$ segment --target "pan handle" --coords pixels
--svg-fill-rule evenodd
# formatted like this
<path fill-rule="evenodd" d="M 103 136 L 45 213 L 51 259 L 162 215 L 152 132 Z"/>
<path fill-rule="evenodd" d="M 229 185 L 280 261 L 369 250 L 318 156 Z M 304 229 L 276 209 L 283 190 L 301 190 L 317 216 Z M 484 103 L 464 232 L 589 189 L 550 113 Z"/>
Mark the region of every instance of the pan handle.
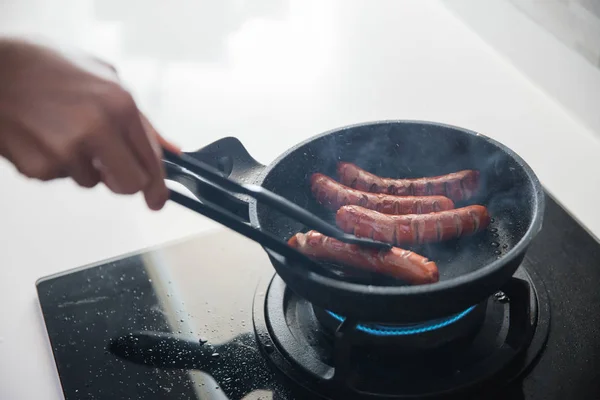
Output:
<path fill-rule="evenodd" d="M 226 177 L 240 183 L 254 183 L 265 167 L 251 156 L 240 140 L 234 137 L 224 137 L 196 151 L 184 153 L 200 161 L 207 164 L 218 170 Z M 248 197 L 244 195 L 234 195 L 228 196 L 216 191 L 196 180 L 190 178 L 179 169 L 166 165 L 166 179 L 180 183 L 193 193 L 198 199 L 205 199 L 212 203 L 220 205 L 246 221 L 249 221 Z"/>

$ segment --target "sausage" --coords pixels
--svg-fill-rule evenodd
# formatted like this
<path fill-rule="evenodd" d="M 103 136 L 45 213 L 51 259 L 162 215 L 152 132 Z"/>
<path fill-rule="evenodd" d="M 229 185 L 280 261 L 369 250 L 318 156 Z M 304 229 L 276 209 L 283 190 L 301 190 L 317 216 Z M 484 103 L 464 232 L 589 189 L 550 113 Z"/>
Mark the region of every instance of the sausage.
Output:
<path fill-rule="evenodd" d="M 473 170 L 463 170 L 445 175 L 412 179 L 403 179 L 383 178 L 368 172 L 362 169 L 354 164 L 345 162 L 339 162 L 337 169 L 338 175 L 341 183 L 352 188 L 364 191 L 376 193 L 385 193 L 395 195 L 442 195 L 447 197 L 456 202 L 461 201 L 468 200 L 475 195 L 479 187 L 479 171 Z"/>
<path fill-rule="evenodd" d="M 345 233 L 352 233 L 358 237 L 366 237 L 395 245 L 418 244 L 438 242 L 472 234 L 486 229 L 490 222 L 490 217 L 485 206 L 473 205 L 467 207 L 421 215 L 388 215 L 357 206 L 345 206 L 339 209 L 336 215 L 336 223 Z"/>
<path fill-rule="evenodd" d="M 309 257 L 318 260 L 342 264 L 391 276 L 415 285 L 433 283 L 439 281 L 439 272 L 435 263 L 422 256 L 410 251 L 395 247 L 388 250 L 380 250 L 363 247 L 355 244 L 347 244 L 313 230 L 306 233 L 298 233 L 288 240 L 288 245 L 294 248 Z"/>
<path fill-rule="evenodd" d="M 313 194 L 319 203 L 331 210 L 336 211 L 341 207 L 345 205 L 358 205 L 384 213 L 389 214 L 417 214 L 448 210 L 454 208 L 454 203 L 448 198 L 441 196 L 398 196 L 365 192 L 347 187 L 327 176 L 319 173 L 314 173 L 311 178 L 311 189 Z"/>

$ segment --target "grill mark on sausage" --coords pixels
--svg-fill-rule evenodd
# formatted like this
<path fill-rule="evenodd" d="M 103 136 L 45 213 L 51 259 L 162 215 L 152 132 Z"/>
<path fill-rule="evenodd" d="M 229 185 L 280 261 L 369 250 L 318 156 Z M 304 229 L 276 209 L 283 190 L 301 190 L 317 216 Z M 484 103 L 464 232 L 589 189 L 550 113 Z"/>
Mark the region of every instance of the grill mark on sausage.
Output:
<path fill-rule="evenodd" d="M 443 228 L 441 224 L 441 220 L 439 219 L 438 218 L 435 222 L 436 232 L 436 239 L 438 242 L 442 241 L 442 238 Z"/>
<path fill-rule="evenodd" d="M 413 232 L 413 239 L 414 243 L 420 243 L 420 236 L 419 225 L 415 219 L 411 219 L 410 224 L 411 228 Z"/>
<path fill-rule="evenodd" d="M 487 209 L 480 205 L 474 205 L 453 210 L 443 211 L 437 213 L 400 215 L 387 215 L 357 206 L 344 206 L 336 213 L 336 224 L 347 233 L 353 233 L 358 236 L 370 234 L 373 230 L 378 240 L 399 245 L 404 243 L 419 244 L 446 240 L 476 233 L 486 228 L 490 222 L 490 218 Z M 356 227 L 361 227 L 357 231 Z"/>
<path fill-rule="evenodd" d="M 347 196 L 343 196 L 342 203 L 346 205 L 347 204 L 349 203 L 349 200 Z"/>
<path fill-rule="evenodd" d="M 341 178 L 341 183 L 347 185 L 361 187 L 375 193 L 386 193 L 398 195 L 413 195 L 417 194 L 424 195 L 445 195 L 456 201 L 467 200 L 474 196 L 479 186 L 479 171 L 475 170 L 463 170 L 443 175 L 418 178 L 388 178 L 380 177 L 365 170 L 353 164 L 341 161 L 338 165 L 338 171 Z"/>
<path fill-rule="evenodd" d="M 318 261 L 327 261 L 369 270 L 389 275 L 403 280 L 412 284 L 425 284 L 439 281 L 439 272 L 435 263 L 422 256 L 410 251 L 395 247 L 385 251 L 361 247 L 341 242 L 333 238 L 327 237 L 316 231 L 310 231 L 306 233 L 298 233 L 288 240 L 289 246 Z"/>
<path fill-rule="evenodd" d="M 456 229 L 456 236 L 459 237 L 461 236 L 462 232 L 463 229 L 461 220 L 459 215 L 455 212 L 453 215 L 454 224 Z"/>
<path fill-rule="evenodd" d="M 374 236 L 376 232 L 375 231 L 374 227 L 371 227 L 367 236 L 371 239 L 374 239 Z"/>
<path fill-rule="evenodd" d="M 432 183 L 431 182 L 427 182 L 426 185 L 426 191 L 427 195 L 432 195 L 434 191 L 434 188 Z"/>
<path fill-rule="evenodd" d="M 418 231 L 419 240 L 418 244 L 422 244 L 425 243 L 426 235 L 426 230 L 425 221 L 421 219 L 417 219 L 417 224 L 416 224 Z"/>
<path fill-rule="evenodd" d="M 473 231 L 477 231 L 479 228 L 479 220 L 476 215 L 472 212 L 469 212 L 469 216 L 471 217 L 473 224 Z"/>
<path fill-rule="evenodd" d="M 367 205 L 368 201 L 368 197 L 366 195 L 362 195 L 359 201 L 359 205 L 364 207 L 365 206 Z"/>
<path fill-rule="evenodd" d="M 402 196 L 376 193 L 372 193 L 348 187 L 323 174 L 316 173 L 311 176 L 311 190 L 317 201 L 331 210 L 335 211 L 345 205 L 356 205 L 386 213 L 414 213 L 417 207 L 414 202 L 421 201 L 420 210 L 421 213 L 426 213 L 434 211 L 433 202 L 436 202 L 440 210 L 446 210 L 454 208 L 454 203 L 448 198 L 441 196 Z"/>

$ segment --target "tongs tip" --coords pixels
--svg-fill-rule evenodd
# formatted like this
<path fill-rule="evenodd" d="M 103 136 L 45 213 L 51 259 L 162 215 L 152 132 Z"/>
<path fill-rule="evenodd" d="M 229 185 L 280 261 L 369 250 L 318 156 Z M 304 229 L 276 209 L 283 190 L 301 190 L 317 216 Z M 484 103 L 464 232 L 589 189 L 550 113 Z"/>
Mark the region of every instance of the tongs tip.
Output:
<path fill-rule="evenodd" d="M 354 244 L 365 247 L 372 248 L 384 251 L 388 251 L 392 249 L 393 245 L 386 243 L 367 238 L 360 238 L 353 235 L 347 234 L 343 234 L 337 239 L 350 244 Z"/>

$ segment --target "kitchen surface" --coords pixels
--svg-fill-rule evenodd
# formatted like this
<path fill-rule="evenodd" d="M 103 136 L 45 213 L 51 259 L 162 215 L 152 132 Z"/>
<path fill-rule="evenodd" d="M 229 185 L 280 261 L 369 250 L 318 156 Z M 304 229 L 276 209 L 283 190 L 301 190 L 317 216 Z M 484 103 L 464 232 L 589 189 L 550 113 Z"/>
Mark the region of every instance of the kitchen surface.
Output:
<path fill-rule="evenodd" d="M 113 63 L 143 110 L 163 134 L 187 150 L 195 150 L 227 135 L 239 138 L 253 157 L 266 165 L 291 146 L 323 131 L 354 123 L 386 119 L 430 120 L 459 126 L 483 133 L 511 147 L 529 163 L 553 198 L 592 235 L 600 236 L 600 218 L 595 199 L 600 196 L 598 115 L 587 101 L 600 92 L 600 70 L 581 66 L 581 57 L 529 19 L 527 28 L 542 36 L 547 47 L 531 47 L 528 52 L 510 53 L 487 31 L 480 30 L 446 1 L 296 1 L 292 0 L 220 1 L 139 1 L 25 0 L 0 3 L 0 33 L 39 36 L 63 46 L 78 46 Z M 226 290 L 229 285 L 225 275 L 214 272 L 222 265 L 239 262 L 218 246 L 232 236 L 216 223 L 173 204 L 156 213 L 146 210 L 141 196 L 117 197 L 102 187 L 84 191 L 69 181 L 41 183 L 24 179 L 7 163 L 0 160 L 0 183 L 5 189 L 0 199 L 3 212 L 0 228 L 0 296 L 3 305 L 0 322 L 0 394 L 1 399 L 64 398 L 34 282 L 39 278 L 175 241 L 178 251 L 158 250 L 143 262 L 157 273 L 166 270 L 182 276 L 154 278 L 189 286 L 165 290 L 160 296 L 176 293 L 193 298 L 178 298 L 173 304 L 210 302 L 211 292 L 194 293 L 194 280 L 215 279 L 214 285 L 199 284 L 203 289 Z M 252 321 L 251 303 L 238 309 L 235 298 L 226 310 L 207 306 L 230 331 L 225 337 L 209 335 L 197 312 L 178 307 L 168 318 L 184 313 L 174 322 L 214 343 L 248 331 Z M 246 273 L 272 272 L 260 247 L 241 240 L 244 257 L 252 260 Z M 550 80 L 556 64 L 544 67 L 544 56 L 561 54 L 561 68 L 584 72 Z M 81 275 L 72 284 L 80 288 L 99 277 Z M 594 250 L 577 262 L 593 264 Z M 75 290 L 67 285 L 52 292 L 53 296 Z M 199 395 L 210 378 L 192 375 L 201 384 Z M 251 297 L 249 288 L 229 296 Z M 599 337 L 588 331 L 580 336 L 589 341 Z M 568 352 L 569 341 L 563 341 L 559 352 Z M 527 36 L 514 47 L 527 48 Z M 568 224 L 558 210 L 557 224 Z M 568 86 L 575 75 L 579 78 L 576 86 Z M 586 368 L 595 368 L 591 355 Z M 590 249 L 596 242 L 582 239 Z M 226 392 L 210 392 L 215 399 Z M 564 277 L 557 268 L 552 277 Z M 68 387 L 72 394 L 84 388 Z M 543 276 L 542 266 L 532 268 Z M 159 268 L 172 262 L 175 268 Z M 218 249 L 207 255 L 206 248 Z"/>
<path fill-rule="evenodd" d="M 371 340 L 364 351 L 331 345 L 332 317 L 291 293 L 281 279 L 273 276 L 272 267 L 264 251 L 253 242 L 227 231 L 213 232 L 146 252 L 101 262 L 84 269 L 42 280 L 37 287 L 66 399 L 213 399 L 280 400 L 329 398 L 338 399 L 374 399 L 440 398 L 434 394 L 449 392 L 452 399 L 499 400 L 596 399 L 600 393 L 597 356 L 600 294 L 596 289 L 600 273 L 594 264 L 600 254 L 600 245 L 579 226 L 549 196 L 545 218 L 546 228 L 541 231 L 513 278 L 481 306 L 475 307 L 431 324 L 385 325 L 361 324 L 358 329 L 363 334 L 348 338 L 355 341 Z M 438 342 L 448 342 L 450 347 L 439 358 Z M 478 333 L 464 344 L 460 337 L 474 329 Z M 378 394 L 374 396 L 355 397 L 357 392 Z M 340 382 L 348 381 L 351 389 L 348 393 Z M 463 386 L 470 387 L 466 394 L 458 389 Z"/>

